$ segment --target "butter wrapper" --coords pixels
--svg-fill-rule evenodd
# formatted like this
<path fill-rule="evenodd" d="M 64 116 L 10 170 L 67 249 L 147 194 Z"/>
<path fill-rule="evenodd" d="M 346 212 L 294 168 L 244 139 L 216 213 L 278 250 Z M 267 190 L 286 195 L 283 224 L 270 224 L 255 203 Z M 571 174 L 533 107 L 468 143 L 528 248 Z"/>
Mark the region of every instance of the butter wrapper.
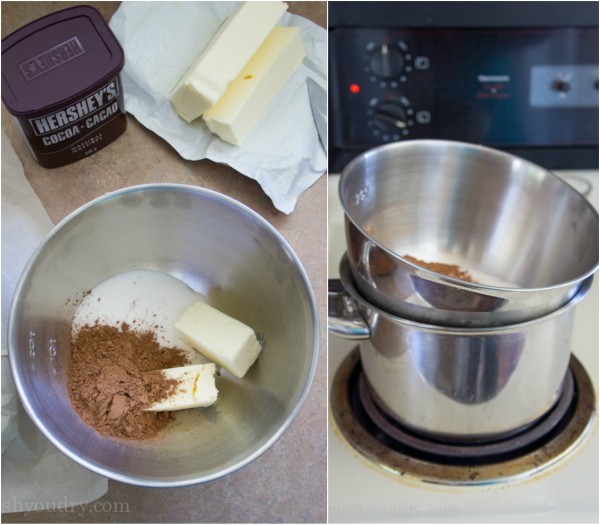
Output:
<path fill-rule="evenodd" d="M 311 111 L 306 82 L 309 76 L 326 89 L 327 48 L 326 30 L 299 16 L 285 12 L 278 25 L 299 26 L 306 55 L 303 62 L 271 103 L 262 119 L 241 147 L 230 145 L 211 133 L 201 117 L 190 124 L 178 116 L 170 101 L 171 92 L 181 77 L 235 8 L 237 2 L 123 2 L 108 24 L 125 50 L 125 67 L 122 72 L 126 108 L 141 124 L 164 139 L 185 159 L 192 160 L 208 159 L 231 166 L 244 175 L 257 181 L 278 210 L 288 214 L 292 212 L 299 196 L 326 172 L 327 158 L 321 146 Z"/>

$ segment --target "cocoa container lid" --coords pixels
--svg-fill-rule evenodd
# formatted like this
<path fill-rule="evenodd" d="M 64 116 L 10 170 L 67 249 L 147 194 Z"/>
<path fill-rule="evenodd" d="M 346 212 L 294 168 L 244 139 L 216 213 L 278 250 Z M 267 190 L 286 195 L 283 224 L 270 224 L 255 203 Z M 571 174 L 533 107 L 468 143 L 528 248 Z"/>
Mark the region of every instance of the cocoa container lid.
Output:
<path fill-rule="evenodd" d="M 21 116 L 42 111 L 77 98 L 84 91 L 120 72 L 124 64 L 124 52 L 116 38 L 98 11 L 90 6 L 78 6 L 53 13 L 28 24 L 2 40 L 2 100 L 12 115 Z"/>

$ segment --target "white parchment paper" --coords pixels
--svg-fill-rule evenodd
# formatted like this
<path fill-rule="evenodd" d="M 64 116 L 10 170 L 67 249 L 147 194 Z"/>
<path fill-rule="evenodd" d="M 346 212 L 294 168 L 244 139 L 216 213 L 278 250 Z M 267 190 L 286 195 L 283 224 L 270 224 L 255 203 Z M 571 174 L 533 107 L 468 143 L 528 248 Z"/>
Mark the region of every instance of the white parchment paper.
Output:
<path fill-rule="evenodd" d="M 299 16 L 285 13 L 279 24 L 300 27 L 306 56 L 302 64 L 271 103 L 262 119 L 241 147 L 230 145 L 211 133 L 200 118 L 189 124 L 177 115 L 169 100 L 171 92 L 179 80 L 234 9 L 238 2 L 124 2 L 113 16 L 109 24 L 125 51 L 125 66 L 122 73 L 126 109 L 143 125 L 164 139 L 184 158 L 190 160 L 208 159 L 229 165 L 241 173 L 258 181 L 277 209 L 288 214 L 293 211 L 299 195 L 314 183 L 326 170 L 326 156 L 320 144 L 310 105 L 306 83 L 307 76 L 313 77 L 324 89 L 326 85 L 326 30 Z"/>
<path fill-rule="evenodd" d="M 105 494 L 108 486 L 107 479 L 93 473 L 75 463 L 50 443 L 29 418 L 18 398 L 8 360 L 7 336 L 8 314 L 16 286 L 29 259 L 39 244 L 51 230 L 53 224 L 26 178 L 21 164 L 7 136 L 2 130 L 2 221 L 2 305 L 1 414 L 2 468 L 2 513 L 62 509 L 60 508 L 83 506 Z"/>

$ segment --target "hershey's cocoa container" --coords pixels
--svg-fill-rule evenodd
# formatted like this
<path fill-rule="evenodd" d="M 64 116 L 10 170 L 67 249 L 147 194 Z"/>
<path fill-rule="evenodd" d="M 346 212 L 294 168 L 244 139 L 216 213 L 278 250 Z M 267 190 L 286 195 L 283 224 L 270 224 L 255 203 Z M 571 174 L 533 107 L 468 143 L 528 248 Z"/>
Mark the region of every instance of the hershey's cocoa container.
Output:
<path fill-rule="evenodd" d="M 39 165 L 51 168 L 71 163 L 92 154 L 109 144 L 125 131 L 127 123 L 120 73 L 124 64 L 124 51 L 98 11 L 90 6 L 78 6 L 53 13 L 28 24 L 2 40 L 2 101 L 18 122 Z"/>

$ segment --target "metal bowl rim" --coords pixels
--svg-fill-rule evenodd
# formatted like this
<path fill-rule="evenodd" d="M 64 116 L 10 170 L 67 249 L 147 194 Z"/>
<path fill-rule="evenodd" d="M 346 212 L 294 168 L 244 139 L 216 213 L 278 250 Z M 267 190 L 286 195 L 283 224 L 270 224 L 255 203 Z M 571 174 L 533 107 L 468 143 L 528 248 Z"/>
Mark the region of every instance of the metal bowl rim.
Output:
<path fill-rule="evenodd" d="M 421 322 L 395 315 L 376 306 L 366 299 L 356 290 L 353 280 L 349 262 L 345 253 L 340 261 L 340 277 L 344 290 L 356 301 L 373 312 L 397 322 L 420 330 L 442 332 L 452 335 L 468 335 L 479 336 L 517 330 L 536 324 L 562 314 L 574 307 L 587 296 L 591 288 L 594 277 L 590 275 L 585 279 L 575 295 L 564 305 L 546 314 L 530 320 L 505 325 L 486 327 L 475 327 L 471 328 L 465 327 L 438 325 Z"/>

